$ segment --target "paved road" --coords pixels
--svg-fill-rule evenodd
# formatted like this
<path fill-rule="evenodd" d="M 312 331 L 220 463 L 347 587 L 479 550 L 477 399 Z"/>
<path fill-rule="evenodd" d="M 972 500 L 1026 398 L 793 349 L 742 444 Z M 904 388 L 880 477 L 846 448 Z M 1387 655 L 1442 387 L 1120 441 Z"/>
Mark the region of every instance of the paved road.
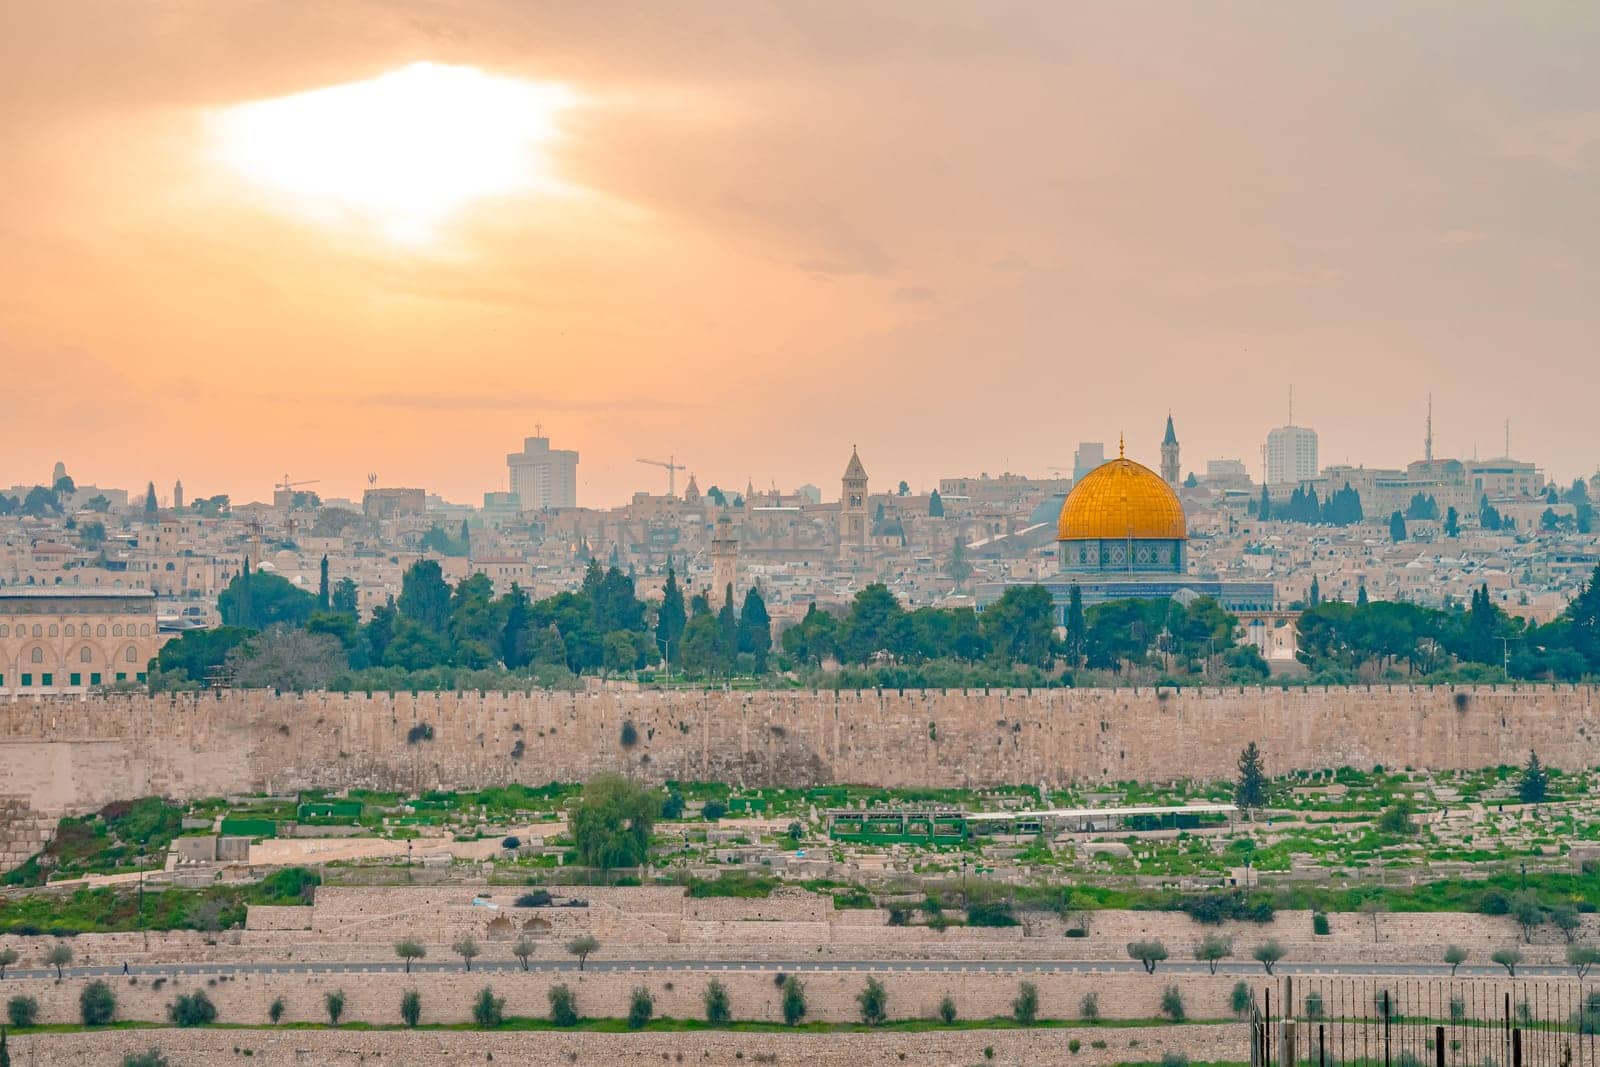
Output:
<path fill-rule="evenodd" d="M 1016 974 L 1057 973 L 1100 974 L 1142 972 L 1143 964 L 1133 961 L 970 960 L 785 961 L 675 960 L 623 960 L 592 958 L 585 964 L 585 971 L 608 972 L 754 971 L 759 972 L 919 972 Z M 131 965 L 130 974 L 140 976 L 279 974 L 401 973 L 406 969 L 400 962 L 358 962 L 153 964 Z M 1284 962 L 1275 967 L 1276 974 L 1370 977 L 1451 977 L 1447 964 L 1295 964 Z M 1517 977 L 1576 977 L 1573 968 L 1562 966 L 1522 966 Z M 122 976 L 121 965 L 102 967 L 66 967 L 63 972 L 70 977 Z M 1158 964 L 1156 974 L 1204 974 L 1206 964 L 1181 961 Z M 523 969 L 515 959 L 475 961 L 473 972 L 513 972 Z M 574 960 L 534 960 L 529 961 L 529 969 L 541 972 L 578 971 Z M 1219 966 L 1218 975 L 1266 977 L 1256 964 L 1226 963 Z M 1457 978 L 1492 978 L 1506 975 L 1500 966 L 1461 966 Z M 412 965 L 412 973 L 441 973 L 461 971 L 460 963 L 426 962 Z M 54 978 L 54 968 L 17 969 L 6 970 L 10 977 Z"/>

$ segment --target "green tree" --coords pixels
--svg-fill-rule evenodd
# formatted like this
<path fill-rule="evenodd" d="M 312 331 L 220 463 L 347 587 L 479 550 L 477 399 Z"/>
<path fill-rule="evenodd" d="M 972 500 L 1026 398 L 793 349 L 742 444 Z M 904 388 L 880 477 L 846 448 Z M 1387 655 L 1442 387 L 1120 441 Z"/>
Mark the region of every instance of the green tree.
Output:
<path fill-rule="evenodd" d="M 944 574 L 952 580 L 957 590 L 963 588 L 974 571 L 968 557 L 967 545 L 964 538 L 958 536 L 953 543 L 950 555 L 944 567 Z"/>
<path fill-rule="evenodd" d="M 1273 518 L 1270 497 L 1266 485 L 1263 484 L 1256 512 L 1258 518 L 1262 520 L 1267 520 Z"/>
<path fill-rule="evenodd" d="M 179 995 L 168 1007 L 168 1019 L 177 1027 L 192 1027 L 214 1023 L 217 1017 L 217 1009 L 203 990 L 197 990 L 191 993 Z"/>
<path fill-rule="evenodd" d="M 1216 974 L 1219 962 L 1232 956 L 1233 952 L 1233 939 L 1216 934 L 1207 934 L 1196 946 L 1193 956 L 1196 960 L 1207 964 L 1210 974 Z"/>
<path fill-rule="evenodd" d="M 1238 762 L 1238 775 L 1235 791 L 1235 803 L 1243 810 L 1257 810 L 1265 807 L 1267 800 L 1267 782 L 1262 755 L 1256 743 L 1252 740 L 1241 753 Z"/>
<path fill-rule="evenodd" d="M 18 1028 L 28 1028 L 34 1025 L 38 1014 L 38 1002 L 34 997 L 23 995 L 18 995 L 10 998 L 7 1004 L 7 1015 L 11 1025 Z"/>
<path fill-rule="evenodd" d="M 420 941 L 413 939 L 399 941 L 395 946 L 396 955 L 401 958 L 404 964 L 405 973 L 409 974 L 414 961 L 425 958 L 427 953 L 425 947 Z"/>
<path fill-rule="evenodd" d="M 669 561 L 667 581 L 664 586 L 662 603 L 657 613 L 656 640 L 669 664 L 678 658 L 680 645 L 687 622 L 682 591 L 678 584 L 674 570 Z"/>
<path fill-rule="evenodd" d="M 627 1022 L 629 1029 L 637 1030 L 641 1029 L 649 1023 L 654 1013 L 654 999 L 649 989 L 643 986 L 634 988 L 630 996 L 629 1008 Z"/>
<path fill-rule="evenodd" d="M 1247 983 L 1239 980 L 1234 986 L 1230 994 L 1229 1006 L 1234 1015 L 1241 1017 L 1248 1013 L 1253 1002 L 1253 998 Z"/>
<path fill-rule="evenodd" d="M 1458 968 L 1469 959 L 1467 950 L 1459 946 L 1452 944 L 1446 947 L 1443 958 L 1445 963 L 1451 966 L 1451 977 L 1455 976 Z"/>
<path fill-rule="evenodd" d="M 1492 962 L 1502 966 L 1507 970 L 1509 977 L 1515 977 L 1517 965 L 1522 961 L 1522 954 L 1517 948 L 1502 948 L 1494 951 L 1491 955 Z"/>
<path fill-rule="evenodd" d="M 1147 973 L 1153 974 L 1159 962 L 1168 958 L 1168 951 L 1164 944 L 1158 940 L 1130 942 L 1126 948 L 1129 957 L 1139 961 L 1144 967 Z"/>
<path fill-rule="evenodd" d="M 1181 992 L 1176 985 L 1169 985 L 1163 991 L 1160 1002 L 1160 1009 L 1163 1016 L 1173 1023 L 1183 1023 L 1186 1019 L 1186 1010 L 1182 997 Z"/>
<path fill-rule="evenodd" d="M 1038 1018 L 1038 994 L 1036 986 L 1030 982 L 1024 981 L 1019 983 L 1017 996 L 1012 1000 L 1012 1016 L 1021 1026 L 1031 1026 Z"/>
<path fill-rule="evenodd" d="M 1085 652 L 1086 628 L 1081 588 L 1075 582 L 1069 589 L 1069 600 L 1065 615 L 1065 650 L 1069 666 L 1075 669 L 1082 665 Z"/>
<path fill-rule="evenodd" d="M 739 617 L 737 643 L 739 653 L 754 656 L 757 674 L 765 674 L 772 643 L 770 618 L 763 598 L 758 588 L 753 586 L 746 593 Z"/>
<path fill-rule="evenodd" d="M 799 1025 L 807 1013 L 807 1006 L 804 983 L 794 975 L 789 975 L 784 980 L 781 990 L 781 1008 L 785 1023 L 791 1026 Z"/>
<path fill-rule="evenodd" d="M 229 653 L 254 635 L 254 631 L 242 627 L 224 626 L 214 629 L 198 629 L 186 631 L 162 645 L 156 659 L 157 670 L 160 675 L 175 681 L 191 680 L 205 686 L 210 685 L 215 672 L 222 668 Z"/>
<path fill-rule="evenodd" d="M 957 1018 L 957 1007 L 952 997 L 947 995 L 942 997 L 938 1007 L 938 1014 L 941 1021 L 947 1025 L 953 1024 Z"/>
<path fill-rule="evenodd" d="M 1590 945 L 1572 943 L 1567 946 L 1566 955 L 1568 964 L 1574 967 L 1577 976 L 1580 980 L 1585 978 L 1595 963 L 1600 962 L 1600 950 Z"/>
<path fill-rule="evenodd" d="M 0 980 L 5 979 L 5 972 L 7 967 L 17 962 L 20 957 L 18 951 L 14 948 L 7 946 L 0 949 Z"/>
<path fill-rule="evenodd" d="M 1530 751 L 1529 758 L 1524 768 L 1521 782 L 1519 786 L 1519 798 L 1523 804 L 1539 804 L 1545 801 L 1548 791 L 1548 777 L 1537 756 L 1536 752 Z"/>
<path fill-rule="evenodd" d="M 717 645 L 719 673 L 730 676 L 734 673 L 736 659 L 738 651 L 738 621 L 733 599 L 733 591 L 731 583 L 725 586 L 723 604 L 717 615 L 718 640 Z"/>
<path fill-rule="evenodd" d="M 1276 964 L 1283 959 L 1287 952 L 1280 942 L 1273 938 L 1255 947 L 1251 957 L 1262 964 L 1267 974 L 1272 975 Z"/>
<path fill-rule="evenodd" d="M 933 489 L 930 494 L 928 505 L 928 513 L 930 517 L 941 518 L 945 516 L 945 510 L 943 501 L 938 489 Z"/>
<path fill-rule="evenodd" d="M 346 1001 L 344 992 L 340 989 L 328 992 L 324 998 L 324 1005 L 331 1026 L 337 1027 L 344 1010 Z"/>
<path fill-rule="evenodd" d="M 81 1018 L 84 1026 L 95 1027 L 108 1025 L 114 1018 L 116 1010 L 116 998 L 109 985 L 104 980 L 96 980 L 87 984 L 80 993 L 79 1001 Z"/>
<path fill-rule="evenodd" d="M 412 564 L 402 576 L 402 591 L 396 605 L 401 617 L 414 622 L 434 633 L 444 633 L 450 619 L 451 591 L 444 579 L 438 561 L 424 558 Z"/>
<path fill-rule="evenodd" d="M 722 1025 L 731 1021 L 731 1010 L 728 992 L 720 980 L 712 979 L 703 990 L 702 998 L 707 1022 L 716 1025 Z"/>
<path fill-rule="evenodd" d="M 336 613 L 352 616 L 358 615 L 358 588 L 355 582 L 347 576 L 340 579 L 333 588 L 330 599 L 331 609 Z"/>
<path fill-rule="evenodd" d="M 154 520 L 158 511 L 158 502 L 153 482 L 149 482 L 143 506 L 144 515 L 147 522 Z"/>
<path fill-rule="evenodd" d="M 651 831 L 661 809 L 661 798 L 645 786 L 614 775 L 602 775 L 586 783 L 581 797 L 569 813 L 569 825 L 579 862 L 606 872 L 616 868 L 638 866 L 647 859 Z"/>
<path fill-rule="evenodd" d="M 474 1000 L 472 1011 L 474 1022 L 481 1029 L 497 1028 L 504 1023 L 504 998 L 495 997 L 492 988 L 485 986 Z"/>
<path fill-rule="evenodd" d="M 869 978 L 864 988 L 856 997 L 863 1023 L 869 1026 L 879 1026 L 886 1020 L 887 1008 L 887 992 L 882 983 L 876 978 Z"/>
<path fill-rule="evenodd" d="M 1007 664 L 1020 664 L 1048 668 L 1053 660 L 1054 646 L 1053 601 L 1048 591 L 1041 585 L 1009 586 L 997 601 L 991 604 L 982 614 L 982 628 L 995 656 Z"/>
<path fill-rule="evenodd" d="M 229 584 L 218 596 L 218 610 L 224 625 L 259 630 L 279 624 L 297 628 L 304 626 L 317 607 L 317 598 L 277 574 L 245 570 L 231 580 Z"/>
<path fill-rule="evenodd" d="M 600 944 L 596 938 L 591 935 L 585 934 L 568 941 L 565 947 L 568 953 L 576 957 L 579 963 L 580 973 L 584 968 L 587 958 L 600 948 Z"/>
<path fill-rule="evenodd" d="M 1454 506 L 1449 506 L 1446 511 L 1443 526 L 1444 535 L 1451 538 L 1458 538 L 1460 532 L 1458 511 Z"/>
<path fill-rule="evenodd" d="M 63 968 L 71 963 L 74 957 L 72 947 L 58 941 L 45 954 L 44 959 L 45 965 L 54 967 L 57 971 L 58 981 L 64 979 Z"/>
<path fill-rule="evenodd" d="M 524 936 L 515 943 L 512 949 L 512 955 L 519 960 L 522 968 L 525 972 L 529 970 L 529 960 L 535 954 L 536 946 L 530 939 Z"/>
<path fill-rule="evenodd" d="M 319 588 L 317 596 L 319 610 L 331 611 L 331 593 L 329 577 L 329 560 L 325 553 L 321 558 L 319 568 Z"/>
<path fill-rule="evenodd" d="M 1407 531 L 1405 519 L 1401 512 L 1396 510 L 1391 515 L 1389 522 L 1389 533 L 1392 541 L 1397 543 L 1407 540 Z"/>
<path fill-rule="evenodd" d="M 414 1028 L 420 1023 L 421 1005 L 420 993 L 414 989 L 405 992 L 402 996 L 400 1006 L 400 1014 L 404 1025 L 408 1028 Z"/>
<path fill-rule="evenodd" d="M 477 941 L 470 937 L 465 937 L 453 943 L 452 951 L 462 958 L 466 972 L 471 972 L 472 960 L 482 953 Z"/>
<path fill-rule="evenodd" d="M 576 1025 L 579 1019 L 575 998 L 568 985 L 563 983 L 550 987 L 547 993 L 547 999 L 550 1009 L 550 1020 L 556 1026 L 565 1028 Z"/>

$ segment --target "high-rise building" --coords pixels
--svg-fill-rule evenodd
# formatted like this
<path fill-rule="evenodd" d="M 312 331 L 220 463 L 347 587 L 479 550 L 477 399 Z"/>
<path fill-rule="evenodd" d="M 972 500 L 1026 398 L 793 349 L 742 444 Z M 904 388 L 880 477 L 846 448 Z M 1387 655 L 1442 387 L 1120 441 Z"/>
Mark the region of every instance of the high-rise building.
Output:
<path fill-rule="evenodd" d="M 1105 445 L 1100 442 L 1081 442 L 1074 454 L 1074 484 L 1078 483 L 1086 474 L 1105 463 Z"/>
<path fill-rule="evenodd" d="M 510 491 L 518 497 L 522 510 L 527 511 L 551 508 L 570 508 L 576 506 L 576 470 L 579 460 L 579 452 L 571 450 L 552 450 L 548 436 L 526 437 L 522 452 L 508 454 L 506 458 L 510 477 Z"/>
<path fill-rule="evenodd" d="M 1266 480 L 1268 485 L 1279 485 L 1305 482 L 1316 478 L 1320 471 L 1318 455 L 1318 437 L 1313 429 L 1289 425 L 1270 430 L 1266 446 Z"/>
<path fill-rule="evenodd" d="M 1169 411 L 1164 435 L 1161 445 L 1161 476 L 1169 485 L 1177 486 L 1181 478 L 1180 449 L 1171 415 Z"/>

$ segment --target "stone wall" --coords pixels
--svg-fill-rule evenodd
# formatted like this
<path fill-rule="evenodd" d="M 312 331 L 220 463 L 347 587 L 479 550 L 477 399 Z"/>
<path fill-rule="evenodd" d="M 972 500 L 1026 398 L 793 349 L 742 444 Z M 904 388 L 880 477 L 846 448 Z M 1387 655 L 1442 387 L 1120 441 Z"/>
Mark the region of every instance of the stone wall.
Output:
<path fill-rule="evenodd" d="M 241 792 L 350 787 L 409 790 L 582 780 L 607 769 L 651 779 L 717 780 L 749 785 L 806 785 L 837 782 L 899 786 L 970 786 L 1229 777 L 1245 742 L 1260 742 L 1271 772 L 1348 765 L 1471 768 L 1523 761 L 1531 746 L 1552 766 L 1574 768 L 1600 764 L 1600 688 L 1526 687 L 1408 688 L 850 692 L 623 692 L 507 694 L 275 694 L 252 692 L 23 700 L 0 705 L 0 783 L 42 813 L 79 812 L 138 795 L 161 794 L 181 799 Z M 419 722 L 433 726 L 434 740 L 408 744 L 407 732 Z M 632 722 L 639 740 L 624 747 L 622 726 Z"/>
<path fill-rule="evenodd" d="M 1069 1053 L 1067 1033 L 1057 1029 L 948 1031 L 922 1033 L 752 1034 L 720 1032 L 615 1034 L 542 1032 L 493 1033 L 295 1030 L 146 1030 L 10 1036 L 13 1062 L 48 1067 L 107 1067 L 153 1047 L 164 1050 L 175 1067 L 238 1067 L 243 1063 L 267 1067 L 370 1067 L 375 1064 L 400 1064 L 406 1067 L 457 1067 L 469 1063 L 506 1063 L 526 1067 L 686 1063 L 712 1067 L 749 1067 L 752 1063 L 798 1067 L 971 1067 L 980 1064 L 1002 1067 L 1099 1067 L 1137 1061 L 1158 1062 L 1165 1051 L 1182 1051 L 1198 1062 L 1240 1061 L 1248 1057 L 1248 1031 L 1242 1024 L 1129 1029 L 1101 1028 L 1070 1033 L 1081 1040 L 1081 1052 Z"/>

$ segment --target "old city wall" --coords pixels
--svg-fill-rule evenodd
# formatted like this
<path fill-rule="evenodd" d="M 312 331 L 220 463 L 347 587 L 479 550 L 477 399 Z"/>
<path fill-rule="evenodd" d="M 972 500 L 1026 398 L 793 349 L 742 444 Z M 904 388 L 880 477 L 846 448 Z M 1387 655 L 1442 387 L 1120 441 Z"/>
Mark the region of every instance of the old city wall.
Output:
<path fill-rule="evenodd" d="M 1531 746 L 1552 766 L 1574 767 L 1600 764 L 1600 688 L 1524 687 L 1288 689 L 833 692 L 614 691 L 518 694 L 304 694 L 240 692 L 18 701 L 0 705 L 0 794 L 21 798 L 36 812 L 83 811 L 117 799 L 156 793 L 178 798 L 317 787 L 415 790 L 585 779 L 603 770 L 650 778 L 720 780 L 749 785 L 851 783 L 887 786 L 984 786 L 1230 776 L 1243 744 L 1257 740 L 1272 772 L 1346 765 L 1471 768 L 1522 761 Z M 432 729 L 431 740 L 407 740 L 421 724 Z"/>

